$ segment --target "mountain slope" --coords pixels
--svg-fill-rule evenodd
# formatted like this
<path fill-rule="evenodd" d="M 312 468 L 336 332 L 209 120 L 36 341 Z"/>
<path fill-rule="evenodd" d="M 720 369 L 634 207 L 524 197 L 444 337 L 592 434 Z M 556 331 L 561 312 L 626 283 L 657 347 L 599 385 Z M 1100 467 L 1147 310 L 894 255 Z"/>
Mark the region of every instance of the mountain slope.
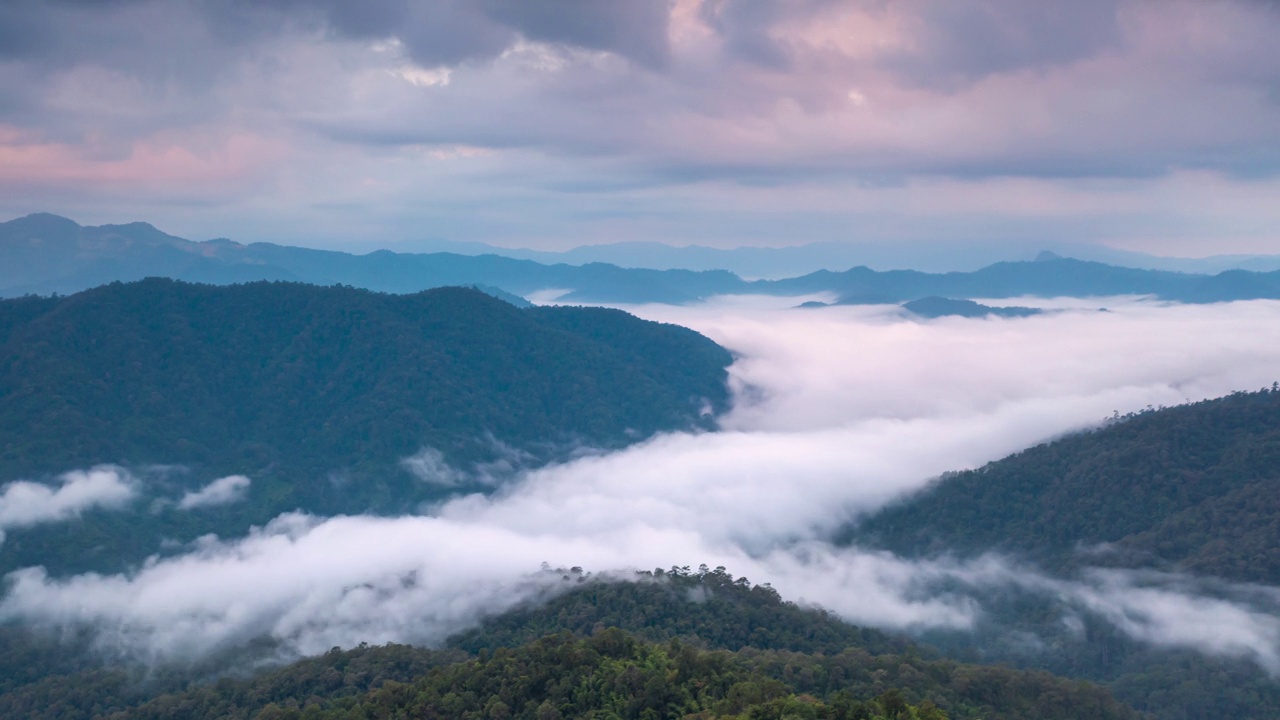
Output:
<path fill-rule="evenodd" d="M 781 602 L 774 592 L 722 571 L 671 569 L 630 582 L 598 581 L 567 570 L 561 594 L 552 603 L 498 616 L 438 651 L 395 645 L 337 650 L 248 678 L 193 683 L 181 673 L 154 672 L 149 682 L 137 682 L 125 668 L 107 668 L 53 675 L 7 686 L 0 698 L 0 714 L 65 720 L 181 718 L 571 717 L 766 717 L 935 719 L 940 718 L 1139 718 L 1100 688 L 1043 673 L 962 664 L 937 658 L 910 643 L 844 624 L 824 613 Z"/>
<path fill-rule="evenodd" d="M 238 530 L 296 508 L 327 514 L 373 511 L 400 512 L 458 486 L 486 481 L 463 472 L 472 464 L 503 458 L 535 463 L 553 459 L 582 445 L 617 448 L 662 430 L 710 427 L 710 415 L 726 408 L 728 352 L 689 329 L 644 321 L 619 311 L 590 308 L 518 308 L 472 289 L 443 288 L 412 295 L 386 295 L 348 288 L 268 282 L 217 288 L 156 279 L 106 286 L 57 300 L 29 298 L 0 302 L 0 479 L 37 478 L 107 462 L 142 472 L 153 466 L 183 466 L 152 483 L 189 491 L 221 475 L 244 474 L 254 481 L 246 510 L 228 509 L 227 525 L 208 527 L 182 513 L 188 526 L 170 537 L 189 538 L 193 532 Z M 21 559 L 42 561 L 32 543 L 58 553 L 58 536 L 35 528 L 9 533 L 4 565 Z M 416 478 L 399 463 L 428 447 L 427 475 Z M 128 515 L 97 518 L 102 523 L 123 523 L 121 537 L 138 536 Z M 143 526 L 162 527 L 164 517 L 152 517 Z"/>
<path fill-rule="evenodd" d="M 1260 613 L 1274 613 L 1274 586 L 1280 583 L 1280 560 L 1276 539 L 1280 530 L 1280 390 L 1272 389 L 1114 418 L 1105 427 L 1043 444 L 974 470 L 947 474 L 921 492 L 873 516 L 849 531 L 844 539 L 868 548 L 884 548 L 909 557 L 946 556 L 973 557 L 989 552 L 1026 561 L 1055 577 L 1072 579 L 1098 577 L 1090 568 L 1151 569 L 1191 574 L 1173 577 L 1140 572 L 1119 572 L 1138 586 L 1162 578 L 1200 596 L 1199 602 L 1231 601 Z M 1112 621 L 1092 616 L 1092 610 L 1028 591 L 995 588 L 979 593 L 986 612 L 980 626 L 967 633 L 926 637 L 950 655 L 973 661 L 1013 663 L 1106 683 L 1121 700 L 1170 720 L 1205 720 L 1219 717 L 1272 718 L 1280 705 L 1280 687 L 1272 673 L 1247 659 L 1176 649 L 1129 636 Z M 1211 578 L 1263 585 L 1228 586 Z M 1220 631 L 1228 632 L 1233 626 L 1224 620 Z"/>
<path fill-rule="evenodd" d="M 1119 418 L 1104 428 L 1044 444 L 972 471 L 951 474 L 917 495 L 866 520 L 851 537 L 909 555 L 945 553 L 976 554 L 992 549 L 1056 564 L 1075 562 L 1078 550 L 1107 544 L 1108 553 L 1089 552 L 1088 560 L 1189 570 L 1235 580 L 1280 584 L 1280 556 L 1275 547 L 1275 530 L 1280 524 L 1280 391 L 1271 389 Z"/>

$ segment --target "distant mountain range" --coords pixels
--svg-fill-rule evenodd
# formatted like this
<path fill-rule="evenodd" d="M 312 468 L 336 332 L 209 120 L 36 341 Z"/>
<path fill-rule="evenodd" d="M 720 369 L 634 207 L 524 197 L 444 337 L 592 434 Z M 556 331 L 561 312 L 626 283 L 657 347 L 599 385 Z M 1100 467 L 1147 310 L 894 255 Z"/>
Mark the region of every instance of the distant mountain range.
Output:
<path fill-rule="evenodd" d="M 463 255 L 498 255 L 550 264 L 573 264 L 606 263 L 628 268 L 710 270 L 723 269 L 749 279 L 780 279 L 814 272 L 864 266 L 879 270 L 910 269 L 936 273 L 973 271 L 997 262 L 1030 260 L 1043 250 L 1062 256 L 1132 268 L 1208 274 L 1237 269 L 1264 272 L 1280 269 L 1280 255 L 1219 255 L 1202 258 L 1167 257 L 1079 242 L 1041 241 L 1031 249 L 1026 241 L 921 241 L 903 242 L 881 241 L 828 241 L 781 247 L 756 247 L 716 248 L 696 245 L 674 246 L 659 242 L 638 241 L 585 245 L 560 252 L 501 247 L 483 243 L 434 240 L 383 243 L 348 243 L 340 247 L 349 252 L 370 252 L 381 249 L 404 253 L 432 253 L 445 252 Z"/>
<path fill-rule="evenodd" d="M 37 214 L 0 224 L 0 296 L 75 292 L 114 281 L 130 281 L 155 276 L 222 285 L 257 280 L 290 280 L 323 285 L 341 284 L 384 292 L 410 293 L 441 286 L 483 286 L 524 297 L 543 292 L 564 302 L 613 303 L 687 303 L 722 294 L 762 294 L 788 296 L 828 293 L 842 303 L 903 303 L 931 296 L 957 299 L 1065 296 L 1146 295 L 1179 302 L 1209 302 L 1280 297 L 1280 271 L 1229 270 L 1209 275 L 1121 267 L 1043 253 L 1034 261 L 1000 262 L 969 272 L 928 273 L 914 270 L 877 271 L 863 266 L 840 272 L 825 270 L 779 280 L 747 280 L 727 270 L 639 269 L 595 262 L 582 265 L 544 263 L 495 255 L 411 254 L 381 250 L 363 255 L 259 243 L 244 245 L 227 240 L 196 242 L 170 236 L 145 223 L 85 227 L 57 215 Z"/>
<path fill-rule="evenodd" d="M 934 274 L 912 271 L 875 271 L 861 267 L 838 273 L 824 271 L 796 278 L 752 283 L 753 291 L 777 295 L 800 295 L 825 292 L 837 294 L 839 304 L 903 303 L 933 296 L 953 299 L 1039 297 L 1091 297 L 1125 295 L 1149 295 L 1164 300 L 1192 303 L 1218 302 L 1249 299 L 1280 298 L 1280 272 L 1260 273 L 1236 270 L 1210 275 L 1197 275 L 1163 271 L 1133 269 L 1071 259 L 1046 254 L 1034 261 L 997 263 L 977 271 Z"/>
<path fill-rule="evenodd" d="M 38 479 L 107 462 L 156 476 L 148 486 L 175 499 L 221 476 L 250 475 L 249 502 L 203 512 L 115 512 L 90 515 L 70 529 L 41 526 L 9 530 L 0 559 L 0 571 L 27 564 L 102 569 L 102 559 L 82 550 L 108 541 L 108 567 L 153 553 L 160 537 L 193 538 L 206 532 L 237 534 L 297 507 L 316 513 L 405 512 L 457 489 L 484 489 L 513 464 L 535 465 L 587 447 L 619 448 L 662 430 L 709 428 L 727 404 L 728 351 L 689 329 L 642 320 L 618 310 L 572 307 L 519 308 L 474 290 L 449 287 L 401 296 L 349 288 L 261 282 L 222 287 L 153 279 L 125 284 L 115 283 L 62 298 L 25 298 L 0 301 L 0 480 Z"/>
<path fill-rule="evenodd" d="M 126 282 L 155 276 L 217 285 L 258 280 L 288 280 L 323 285 L 343 284 L 382 292 L 411 293 L 437 287 L 487 285 L 523 296 L 542 290 L 563 289 L 574 299 L 619 302 L 689 302 L 711 294 L 740 291 L 743 281 L 728 272 L 626 270 L 611 265 L 548 265 L 493 255 L 467 256 L 447 253 L 403 254 L 381 251 L 360 255 L 259 243 L 243 245 L 227 240 L 193 242 L 164 234 L 146 223 L 85 227 L 58 216 L 39 214 L 0 224 L 0 295 L 11 297 L 27 294 L 71 293 L 117 280 Z"/>

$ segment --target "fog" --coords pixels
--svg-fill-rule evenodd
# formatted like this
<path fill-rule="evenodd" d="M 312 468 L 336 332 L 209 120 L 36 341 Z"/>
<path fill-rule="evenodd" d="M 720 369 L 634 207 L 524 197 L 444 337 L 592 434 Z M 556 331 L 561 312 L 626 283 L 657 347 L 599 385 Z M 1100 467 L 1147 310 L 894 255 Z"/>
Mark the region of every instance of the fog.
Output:
<path fill-rule="evenodd" d="M 718 432 L 663 434 L 624 450 L 512 474 L 491 493 L 458 495 L 418 515 L 397 518 L 284 516 L 242 538 L 204 538 L 179 556 L 153 560 L 132 574 L 54 578 L 35 568 L 12 573 L 0 617 L 59 627 L 98 625 L 101 648 L 150 661 L 186 660 L 265 636 L 277 640 L 286 655 L 317 653 L 336 645 L 392 641 L 438 643 L 450 634 L 550 589 L 540 563 L 606 572 L 707 563 L 773 586 L 787 599 L 820 604 L 852 622 L 888 628 L 969 628 L 983 616 L 982 602 L 963 588 L 1018 587 L 1096 614 L 1137 640 L 1253 659 L 1274 672 L 1279 668 L 1280 625 L 1268 604 L 1239 594 L 1207 596 L 1175 577 L 1157 579 L 1101 570 L 1073 580 L 1053 579 L 1008 559 L 907 561 L 885 553 L 832 546 L 830 539 L 841 526 L 921 488 L 942 472 L 978 466 L 1052 437 L 1099 424 L 1110 415 L 1272 385 L 1280 365 L 1280 303 L 1267 301 L 1199 306 L 1164 305 L 1135 298 L 1111 298 L 1032 318 L 912 320 L 884 306 L 791 309 L 796 299 L 720 298 L 694 307 L 627 307 L 644 317 L 691 326 L 735 351 L 730 383 L 736 400 Z M 478 486 L 428 450 L 405 460 L 405 467 L 438 486 Z"/>
<path fill-rule="evenodd" d="M 5 538 L 4 529 L 70 520 L 93 508 L 117 509 L 129 503 L 136 495 L 136 480 L 123 469 L 111 466 L 98 466 L 88 470 L 67 472 L 59 477 L 56 485 L 24 480 L 7 483 L 0 490 L 0 544 Z"/>
<path fill-rule="evenodd" d="M 187 492 L 178 502 L 178 509 L 188 510 L 205 507 L 225 505 L 242 501 L 246 496 L 251 480 L 247 477 L 239 475 L 234 475 L 215 480 L 198 490 Z"/>

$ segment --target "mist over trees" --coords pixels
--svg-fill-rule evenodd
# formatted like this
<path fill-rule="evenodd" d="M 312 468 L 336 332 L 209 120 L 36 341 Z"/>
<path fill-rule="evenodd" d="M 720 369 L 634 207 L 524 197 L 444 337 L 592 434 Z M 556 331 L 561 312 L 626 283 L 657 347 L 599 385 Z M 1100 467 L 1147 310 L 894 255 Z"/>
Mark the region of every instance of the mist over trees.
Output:
<path fill-rule="evenodd" d="M 1236 601 L 1274 615 L 1280 608 L 1252 589 L 1280 583 L 1275 544 L 1280 523 L 1280 391 L 1274 387 L 1190 404 L 1113 416 L 1103 427 L 1039 445 L 977 469 L 944 475 L 924 490 L 882 510 L 844 533 L 844 540 L 917 558 L 943 555 L 967 557 L 996 553 L 1053 570 L 1060 577 L 1087 577 L 1109 567 L 1137 594 L 1145 587 L 1197 587 L 1205 601 Z M 928 633 L 928 640 L 962 657 L 1032 666 L 1107 683 L 1123 700 L 1163 718 L 1267 717 L 1280 707 L 1280 687 L 1271 673 L 1248 660 L 1153 647 L 1082 609 L 1068 610 L 1036 593 L 993 590 L 981 596 L 989 615 L 971 634 Z"/>
<path fill-rule="evenodd" d="M 978 469 L 947 475 L 925 490 L 876 514 L 853 530 L 848 538 L 910 556 L 950 553 L 977 554 L 993 551 L 1018 555 L 1059 568 L 1101 564 L 1188 572 L 1242 582 L 1280 584 L 1280 561 L 1275 544 L 1280 520 L 1280 390 L 1273 388 L 1180 406 L 1115 416 L 1105 427 L 1042 444 Z"/>
<path fill-rule="evenodd" d="M 583 448 L 619 448 L 663 430 L 706 429 L 727 406 L 727 350 L 686 328 L 644 321 L 617 310 L 574 307 L 519 308 L 472 289 L 443 288 L 412 295 L 386 295 L 352 288 L 264 282 L 222 287 L 153 279 L 127 284 L 115 283 L 68 297 L 0 300 L 0 477 L 40 480 L 72 469 L 110 464 L 145 478 L 151 501 L 158 489 L 173 496 L 174 509 L 136 507 L 133 512 L 92 512 L 72 529 L 41 527 L 9 531 L 0 568 L 40 563 L 51 569 L 108 570 L 154 553 L 160 538 L 191 539 L 208 532 L 235 535 L 298 507 L 314 513 L 404 512 L 460 488 L 491 486 L 513 467 L 549 462 Z M 244 503 L 215 503 L 197 513 L 183 495 L 231 476 L 247 476 Z M 92 556 L 83 552 L 104 542 L 113 550 Z"/>
<path fill-rule="evenodd" d="M 126 669 L 52 670 L 31 682 L 10 682 L 0 700 L 0 712 L 37 720 L 144 719 L 215 717 L 250 720 L 280 718 L 510 717 L 514 718 L 579 717 L 712 717 L 888 720 L 1140 718 L 1099 687 L 1039 673 L 955 663 L 902 639 L 850 626 L 820 611 L 782 601 L 772 589 L 706 566 L 695 571 L 678 567 L 621 578 L 592 578 L 577 568 L 544 570 L 562 576 L 563 590 L 549 603 L 501 615 L 433 650 L 394 645 L 340 649 L 250 677 L 200 681 L 198 673 L 157 673 L 143 680 Z"/>

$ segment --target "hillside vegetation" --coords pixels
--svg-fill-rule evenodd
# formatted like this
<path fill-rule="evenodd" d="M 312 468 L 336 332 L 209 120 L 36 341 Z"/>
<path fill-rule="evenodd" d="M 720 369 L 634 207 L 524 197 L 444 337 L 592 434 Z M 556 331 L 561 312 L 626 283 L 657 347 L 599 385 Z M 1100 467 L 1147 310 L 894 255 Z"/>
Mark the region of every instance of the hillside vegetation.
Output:
<path fill-rule="evenodd" d="M 831 718 L 903 720 L 1056 718 L 1140 718 L 1096 686 L 1033 672 L 970 665 L 937 659 L 907 642 L 846 625 L 821 612 L 782 602 L 772 590 L 717 570 L 675 568 L 639 576 L 636 582 L 603 582 L 564 570 L 566 592 L 550 604 L 499 616 L 436 651 L 399 645 L 338 650 L 248 678 L 196 682 L 160 672 L 143 681 L 125 669 L 105 668 L 53 675 L 12 686 L 0 698 L 0 716 L 68 720 L 207 718 L 266 720 L 273 718 L 635 718 Z"/>
<path fill-rule="evenodd" d="M 1275 586 L 1280 580 L 1280 392 L 1273 389 L 1115 417 L 1103 427 L 1042 444 L 975 470 L 948 474 L 920 493 L 880 512 L 846 533 L 845 540 L 910 556 L 975 556 L 989 552 L 1018 559 L 1056 575 L 1069 577 L 1092 566 L 1186 572 L 1210 597 L 1224 589 L 1204 577 Z M 1280 714 L 1280 685 L 1270 673 L 1245 658 L 1216 657 L 1153 645 L 1125 634 L 1113 624 L 1032 593 L 994 590 L 982 596 L 987 613 L 976 632 L 929 638 L 953 656 L 1036 667 L 1106 683 L 1120 699 L 1169 720 L 1202 720 L 1221 717 L 1267 719 Z M 1075 630 L 1063 622 L 1073 617 L 1080 623 Z"/>
<path fill-rule="evenodd" d="M 664 430 L 708 428 L 727 403 L 727 351 L 690 329 L 644 321 L 617 310 L 571 307 L 517 308 L 473 289 L 443 288 L 410 295 L 388 295 L 350 288 L 263 282 L 221 287 L 154 279 L 112 284 L 67 297 L 0 300 L 0 480 L 34 479 L 107 462 L 156 476 L 147 484 L 172 495 L 232 473 L 251 477 L 250 502 L 194 517 L 192 513 L 87 516 L 81 532 L 89 548 L 99 539 L 146 554 L 155 536 L 190 538 L 204 532 L 237 533 L 295 507 L 322 514 L 405 511 L 460 484 L 491 482 L 472 469 L 545 462 L 584 447 L 620 447 Z M 92 568 L 92 560 L 73 557 L 77 542 L 45 528 L 10 531 L 3 563 L 67 561 Z M 400 462 L 426 448 L 442 477 L 415 478 Z"/>
<path fill-rule="evenodd" d="M 853 531 L 851 538 L 913 556 L 946 553 L 977 554 L 992 550 L 1058 565 L 1080 561 L 1156 566 L 1243 581 L 1280 584 L 1280 406 L 1280 390 L 1271 389 L 1115 418 L 1104 427 L 1043 444 L 974 470 L 947 475 L 922 492 L 872 517 Z"/>

